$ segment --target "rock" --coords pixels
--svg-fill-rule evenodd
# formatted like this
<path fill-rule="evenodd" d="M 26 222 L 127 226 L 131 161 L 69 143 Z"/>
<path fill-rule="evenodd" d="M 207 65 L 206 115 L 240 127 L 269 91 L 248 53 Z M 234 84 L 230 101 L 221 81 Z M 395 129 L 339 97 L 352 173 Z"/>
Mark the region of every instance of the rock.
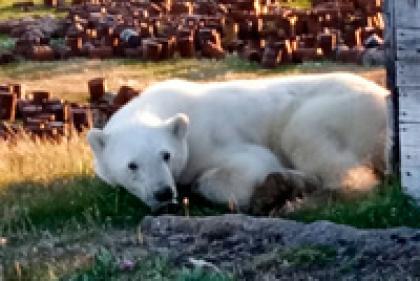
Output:
<path fill-rule="evenodd" d="M 274 275 L 277 280 L 297 279 L 336 280 L 351 280 L 358 279 L 365 280 L 418 278 L 420 274 L 420 258 L 412 256 L 420 251 L 420 242 L 413 238 L 419 231 L 407 228 L 402 228 L 387 230 L 361 230 L 324 221 L 307 224 L 276 218 L 256 218 L 243 215 L 225 215 L 216 217 L 193 218 L 172 216 L 146 217 L 141 225 L 145 248 L 152 253 L 168 255 L 169 260 L 177 264 L 187 266 L 190 258 L 203 260 L 212 264 L 223 271 L 233 272 L 238 280 L 270 280 Z"/>
<path fill-rule="evenodd" d="M 54 249 L 54 243 L 50 241 L 46 240 L 43 240 L 37 245 L 39 250 L 44 251 L 50 251 Z"/>
<path fill-rule="evenodd" d="M 413 273 L 416 277 L 420 277 L 420 257 L 418 256 L 411 258 L 412 267 L 412 271 Z"/>

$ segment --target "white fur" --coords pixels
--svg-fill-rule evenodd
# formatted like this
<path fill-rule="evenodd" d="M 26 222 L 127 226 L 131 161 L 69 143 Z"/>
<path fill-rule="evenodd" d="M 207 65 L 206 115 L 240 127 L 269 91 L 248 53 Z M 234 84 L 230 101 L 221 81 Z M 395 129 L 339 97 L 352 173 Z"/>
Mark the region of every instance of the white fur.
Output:
<path fill-rule="evenodd" d="M 389 142 L 386 103 L 388 92 L 374 83 L 352 74 L 336 73 L 332 74 L 294 76 L 270 79 L 234 81 L 215 83 L 196 83 L 179 80 L 170 80 L 153 85 L 114 115 L 102 131 L 94 130 L 88 134 L 88 138 L 95 154 L 97 174 L 109 183 L 122 185 L 154 208 L 158 204 L 153 198 L 152 193 L 158 190 L 160 181 L 175 188 L 175 183 L 186 184 L 196 183 L 197 191 L 214 202 L 226 203 L 232 200 L 245 209 L 248 205 L 253 189 L 264 180 L 268 173 L 293 169 L 320 178 L 324 188 L 342 188 L 353 185 L 370 186 L 377 182 L 372 169 L 384 172 Z M 179 113 L 183 113 L 178 121 L 186 131 L 182 138 L 169 133 L 168 120 Z M 168 164 L 162 163 L 159 154 L 163 150 L 171 151 L 172 157 Z M 128 161 L 136 161 L 140 166 L 135 174 L 127 171 Z M 103 142 L 103 148 L 97 145 L 98 139 Z"/>

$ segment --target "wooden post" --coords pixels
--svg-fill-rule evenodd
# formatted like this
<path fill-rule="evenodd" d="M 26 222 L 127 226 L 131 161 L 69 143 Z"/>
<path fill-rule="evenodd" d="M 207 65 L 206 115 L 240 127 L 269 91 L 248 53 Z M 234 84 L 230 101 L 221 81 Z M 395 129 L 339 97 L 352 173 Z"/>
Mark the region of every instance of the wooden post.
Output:
<path fill-rule="evenodd" d="M 392 92 L 391 98 L 392 102 L 394 137 L 394 145 L 392 157 L 394 172 L 400 173 L 402 186 L 405 192 L 420 201 L 420 0 L 385 0 L 385 15 L 386 27 L 385 38 L 386 54 L 387 86 Z"/>
<path fill-rule="evenodd" d="M 392 167 L 393 173 L 398 174 L 400 173 L 400 164 L 399 129 L 398 110 L 399 100 L 395 81 L 396 77 L 395 68 L 396 57 L 395 48 L 395 31 L 394 10 L 395 0 L 387 0 L 384 4 L 385 32 L 384 36 L 385 42 L 385 52 L 386 58 L 385 62 L 386 70 L 386 84 L 391 93 L 391 104 L 389 108 L 391 115 L 389 122 L 393 130 L 393 145 L 389 161 L 392 163 Z"/>

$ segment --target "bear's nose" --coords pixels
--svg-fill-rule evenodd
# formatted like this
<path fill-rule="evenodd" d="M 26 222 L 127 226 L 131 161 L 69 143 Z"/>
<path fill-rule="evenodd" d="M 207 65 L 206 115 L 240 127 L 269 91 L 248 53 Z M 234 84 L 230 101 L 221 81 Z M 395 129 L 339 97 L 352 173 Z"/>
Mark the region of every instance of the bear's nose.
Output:
<path fill-rule="evenodd" d="M 162 189 L 154 193 L 154 196 L 157 201 L 162 202 L 170 201 L 173 198 L 174 194 L 172 190 L 169 186 L 167 186 Z"/>

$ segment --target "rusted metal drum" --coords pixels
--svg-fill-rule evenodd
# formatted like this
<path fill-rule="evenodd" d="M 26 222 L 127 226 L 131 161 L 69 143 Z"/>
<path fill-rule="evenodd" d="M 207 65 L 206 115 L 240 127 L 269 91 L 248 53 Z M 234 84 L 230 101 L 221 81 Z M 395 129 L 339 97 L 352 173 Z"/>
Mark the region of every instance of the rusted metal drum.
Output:
<path fill-rule="evenodd" d="M 92 114 L 90 109 L 88 108 L 81 107 L 75 108 L 74 107 L 70 109 L 72 121 L 72 124 L 76 130 L 80 132 L 90 128 L 92 127 Z"/>
<path fill-rule="evenodd" d="M 207 41 L 203 43 L 202 48 L 202 55 L 205 57 L 219 59 L 223 59 L 225 56 L 225 52 L 221 46 L 210 41 Z"/>
<path fill-rule="evenodd" d="M 293 52 L 293 60 L 298 63 L 299 63 L 307 61 L 315 61 L 324 58 L 324 55 L 321 48 L 299 48 Z"/>
<path fill-rule="evenodd" d="M 33 91 L 32 94 L 33 98 L 33 102 L 36 104 L 42 104 L 42 103 L 47 101 L 50 97 L 51 96 L 50 92 L 46 91 Z"/>
<path fill-rule="evenodd" d="M 30 58 L 33 60 L 43 61 L 54 60 L 55 58 L 55 53 L 53 49 L 49 46 L 45 45 L 41 45 L 37 46 L 32 46 L 30 52 Z"/>
<path fill-rule="evenodd" d="M 131 87 L 129 86 L 121 86 L 116 97 L 114 98 L 113 103 L 114 106 L 120 107 L 124 105 L 130 101 L 130 100 L 139 95 L 139 92 Z"/>
<path fill-rule="evenodd" d="M 160 59 L 162 55 L 162 45 L 154 40 L 152 39 L 147 39 L 142 41 L 142 51 L 143 59 L 148 60 L 156 61 L 160 60 Z"/>
<path fill-rule="evenodd" d="M 16 94 L 10 93 L 0 93 L 0 120 L 14 121 L 15 119 L 16 108 L 17 98 Z"/>
<path fill-rule="evenodd" d="M 193 37 L 189 36 L 190 37 L 182 37 L 177 39 L 177 49 L 179 53 L 180 56 L 184 58 L 189 58 L 194 57 L 195 53 L 194 42 Z"/>
<path fill-rule="evenodd" d="M 103 78 L 95 78 L 88 81 L 88 85 L 90 98 L 90 102 L 95 103 L 95 102 L 99 102 L 104 96 L 105 95 L 106 87 L 105 79 Z"/>

